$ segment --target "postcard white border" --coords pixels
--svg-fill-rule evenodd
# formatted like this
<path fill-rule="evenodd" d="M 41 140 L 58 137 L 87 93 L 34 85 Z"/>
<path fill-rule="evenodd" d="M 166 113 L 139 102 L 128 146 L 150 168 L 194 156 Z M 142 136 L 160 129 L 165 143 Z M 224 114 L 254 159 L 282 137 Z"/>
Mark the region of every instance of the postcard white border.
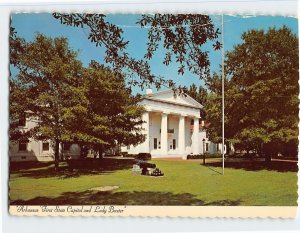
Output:
<path fill-rule="evenodd" d="M 296 217 L 297 207 L 291 206 L 229 206 L 153 206 L 131 206 L 97 205 L 70 206 L 66 205 L 62 206 L 30 206 L 14 205 L 9 208 L 10 214 L 17 216 L 74 216 L 110 216 L 153 217 L 178 217 L 201 218 L 275 218 L 290 219 Z"/>

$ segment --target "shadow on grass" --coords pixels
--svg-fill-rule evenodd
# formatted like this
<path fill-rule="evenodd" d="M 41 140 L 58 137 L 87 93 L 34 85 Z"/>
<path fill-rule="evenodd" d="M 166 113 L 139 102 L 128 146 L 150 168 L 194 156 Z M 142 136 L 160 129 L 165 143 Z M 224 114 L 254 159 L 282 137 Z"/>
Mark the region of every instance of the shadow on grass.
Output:
<path fill-rule="evenodd" d="M 271 163 L 267 164 L 266 162 L 262 161 L 226 161 L 225 159 L 225 168 L 242 169 L 248 171 L 254 171 L 265 170 L 281 172 L 296 172 L 298 171 L 298 167 L 297 163 L 286 162 L 282 161 L 272 161 Z M 211 167 L 217 167 L 221 168 L 222 166 L 222 162 L 218 161 L 211 161 L 213 162 L 208 162 L 207 161 L 206 166 Z"/>
<path fill-rule="evenodd" d="M 86 191 L 82 192 L 67 192 L 58 197 L 38 197 L 28 200 L 16 200 L 9 203 L 12 205 L 155 205 L 178 206 L 204 206 L 208 205 L 217 206 L 234 206 L 242 204 L 239 200 L 235 201 L 227 200 L 223 200 L 206 203 L 203 201 L 196 198 L 192 195 L 187 193 L 181 194 L 175 194 L 168 192 L 114 192 L 116 193 L 108 192 L 101 192 Z"/>
<path fill-rule="evenodd" d="M 53 165 L 53 162 L 45 162 L 29 161 L 26 161 L 22 162 L 11 162 L 10 164 L 10 168 L 11 172 L 17 172 L 28 169 L 33 169 L 31 170 L 38 169 L 44 169 L 49 167 Z"/>
<path fill-rule="evenodd" d="M 218 174 L 222 175 L 222 172 L 220 172 L 210 167 L 205 165 L 205 167 L 206 167 L 212 171 Z"/>
<path fill-rule="evenodd" d="M 43 163 L 39 162 L 31 163 L 25 163 L 11 164 L 10 169 L 10 173 L 18 175 L 20 177 L 27 177 L 39 179 L 40 178 L 56 177 L 65 178 L 78 177 L 82 175 L 90 175 L 110 173 L 119 170 L 129 169 L 132 168 L 133 159 L 126 159 L 106 158 L 101 159 L 89 159 L 73 160 L 68 163 L 64 162 L 60 164 L 59 170 L 56 172 L 54 169 L 54 163 Z"/>

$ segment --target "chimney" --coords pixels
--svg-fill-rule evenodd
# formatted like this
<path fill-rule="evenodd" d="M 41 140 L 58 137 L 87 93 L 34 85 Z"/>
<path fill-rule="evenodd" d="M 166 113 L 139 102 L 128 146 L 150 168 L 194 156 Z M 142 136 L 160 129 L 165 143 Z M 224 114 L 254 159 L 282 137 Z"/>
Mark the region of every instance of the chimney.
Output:
<path fill-rule="evenodd" d="M 146 90 L 146 94 L 152 94 L 153 92 L 151 88 L 147 88 Z"/>

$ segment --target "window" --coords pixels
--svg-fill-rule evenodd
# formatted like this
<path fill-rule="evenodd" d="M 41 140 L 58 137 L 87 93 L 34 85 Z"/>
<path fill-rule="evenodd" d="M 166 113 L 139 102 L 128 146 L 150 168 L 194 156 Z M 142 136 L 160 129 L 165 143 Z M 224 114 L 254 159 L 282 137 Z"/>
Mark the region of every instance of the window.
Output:
<path fill-rule="evenodd" d="M 206 143 L 205 149 L 206 153 L 209 149 L 209 143 Z"/>
<path fill-rule="evenodd" d="M 194 125 L 194 119 L 191 119 L 191 125 Z"/>
<path fill-rule="evenodd" d="M 167 133 L 174 134 L 174 129 L 168 129 L 167 131 L 169 132 Z"/>
<path fill-rule="evenodd" d="M 157 138 L 154 138 L 154 149 L 157 149 Z"/>
<path fill-rule="evenodd" d="M 24 111 L 20 116 L 18 125 L 24 127 L 26 126 L 26 114 Z"/>
<path fill-rule="evenodd" d="M 50 148 L 49 143 L 50 142 L 43 142 L 42 145 L 42 150 L 45 151 L 49 151 L 49 146 Z"/>
<path fill-rule="evenodd" d="M 20 141 L 19 144 L 19 151 L 27 151 L 27 142 L 25 141 Z"/>
<path fill-rule="evenodd" d="M 176 139 L 173 139 L 173 150 L 177 149 L 176 148 Z"/>

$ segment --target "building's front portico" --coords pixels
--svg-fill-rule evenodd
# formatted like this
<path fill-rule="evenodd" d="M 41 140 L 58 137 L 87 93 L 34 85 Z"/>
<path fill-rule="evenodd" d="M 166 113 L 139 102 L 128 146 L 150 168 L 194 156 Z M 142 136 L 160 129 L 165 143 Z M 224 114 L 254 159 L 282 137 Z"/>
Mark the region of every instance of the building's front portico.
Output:
<path fill-rule="evenodd" d="M 125 149 L 129 153 L 135 154 L 143 152 L 151 153 L 152 157 L 179 157 L 186 158 L 186 155 L 191 153 L 195 154 L 199 154 L 200 150 L 199 135 L 199 128 L 200 110 L 203 106 L 190 97 L 181 95 L 174 95 L 174 91 L 166 91 L 153 94 L 152 93 L 145 95 L 141 103 L 145 107 L 146 111 L 143 115 L 143 120 L 145 123 L 143 124 L 144 134 L 146 135 L 146 139 L 142 144 L 135 146 L 131 146 Z"/>

